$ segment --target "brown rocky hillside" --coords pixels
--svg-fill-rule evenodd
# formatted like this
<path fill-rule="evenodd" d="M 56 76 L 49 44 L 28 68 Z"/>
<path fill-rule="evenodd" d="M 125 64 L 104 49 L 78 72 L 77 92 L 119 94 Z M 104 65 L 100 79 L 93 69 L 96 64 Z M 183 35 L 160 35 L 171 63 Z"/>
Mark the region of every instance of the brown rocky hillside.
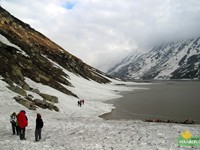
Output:
<path fill-rule="evenodd" d="M 92 67 L 86 64 L 78 58 L 72 55 L 42 34 L 38 32 L 25 23 L 16 18 L 0 6 L 0 70 L 0 74 L 9 85 L 11 89 L 14 87 L 13 83 L 16 83 L 18 88 L 26 90 L 33 90 L 35 87 L 30 87 L 25 81 L 25 76 L 36 82 L 44 84 L 52 87 L 66 94 L 71 95 L 77 97 L 76 95 L 67 89 L 63 86 L 61 84 L 72 86 L 69 80 L 67 80 L 68 76 L 60 67 L 54 65 L 51 61 L 55 62 L 64 68 L 73 73 L 83 77 L 89 80 L 93 80 L 100 83 L 109 83 L 109 80 L 102 76 L 103 73 Z M 1 39 L 5 38 L 12 44 L 8 44 Z"/>

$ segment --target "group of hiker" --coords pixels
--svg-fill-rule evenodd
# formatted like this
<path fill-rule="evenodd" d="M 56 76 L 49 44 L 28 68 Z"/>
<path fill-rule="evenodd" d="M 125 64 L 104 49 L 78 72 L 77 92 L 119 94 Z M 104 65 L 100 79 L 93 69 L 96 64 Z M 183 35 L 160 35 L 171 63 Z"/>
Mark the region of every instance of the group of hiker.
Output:
<path fill-rule="evenodd" d="M 80 106 L 80 107 L 84 104 L 84 100 L 83 99 L 78 101 L 78 106 Z"/>
<path fill-rule="evenodd" d="M 10 122 L 12 126 L 12 131 L 13 135 L 19 135 L 21 141 L 22 140 L 26 140 L 25 136 L 26 128 L 28 125 L 28 119 L 26 115 L 26 112 L 23 110 L 21 110 L 17 115 L 14 111 L 11 115 L 10 118 Z M 35 141 L 39 141 L 41 138 L 41 134 L 43 126 L 43 121 L 41 117 L 41 114 L 37 113 L 36 123 L 35 134 Z M 78 101 L 78 106 L 80 106 L 84 104 L 84 100 L 83 99 Z"/>
<path fill-rule="evenodd" d="M 19 135 L 21 141 L 22 140 L 26 140 L 25 135 L 26 128 L 28 125 L 28 119 L 26 115 L 26 112 L 23 110 L 21 110 L 17 115 L 14 111 L 11 115 L 10 118 L 10 122 L 12 126 L 12 131 L 14 136 L 15 134 Z M 41 138 L 41 133 L 43 126 L 43 121 L 40 114 L 38 112 L 37 115 L 36 121 L 35 136 L 35 141 L 39 141 Z"/>

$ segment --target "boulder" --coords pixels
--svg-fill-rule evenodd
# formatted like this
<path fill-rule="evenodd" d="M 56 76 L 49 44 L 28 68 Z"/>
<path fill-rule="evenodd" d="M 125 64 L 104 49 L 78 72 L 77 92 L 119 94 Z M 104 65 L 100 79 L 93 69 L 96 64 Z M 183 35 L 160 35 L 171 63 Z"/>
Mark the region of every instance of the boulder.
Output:
<path fill-rule="evenodd" d="M 45 106 L 49 109 L 52 110 L 59 111 L 59 108 L 52 103 L 47 102 L 44 98 L 43 102 L 45 102 Z"/>
<path fill-rule="evenodd" d="M 30 90 L 30 88 L 28 84 L 23 84 L 22 87 L 24 90 Z"/>
<path fill-rule="evenodd" d="M 21 88 L 17 86 L 7 86 L 7 88 L 8 88 L 12 91 L 23 96 L 27 96 L 26 91 Z"/>
<path fill-rule="evenodd" d="M 16 76 L 20 77 L 21 80 L 24 80 L 24 77 L 21 71 L 21 68 L 20 67 L 16 65 L 12 65 L 11 68 L 12 66 L 12 73 L 15 77 Z"/>
<path fill-rule="evenodd" d="M 30 101 L 34 102 L 33 98 L 35 98 L 31 95 L 29 94 L 24 98 Z"/>
<path fill-rule="evenodd" d="M 41 108 L 46 109 L 47 108 L 46 103 L 46 102 L 39 99 L 34 99 L 35 104 Z"/>
<path fill-rule="evenodd" d="M 40 93 L 39 95 L 44 98 L 44 99 L 53 103 L 58 103 L 58 98 L 55 96 L 50 95 L 48 94 Z"/>
<path fill-rule="evenodd" d="M 49 80 L 51 79 L 46 76 L 42 74 L 39 74 L 38 76 L 40 81 L 40 79 L 42 79 L 47 81 L 47 82 L 51 81 Z"/>
<path fill-rule="evenodd" d="M 40 94 L 40 91 L 37 89 L 32 89 L 31 91 L 37 94 Z"/>
<path fill-rule="evenodd" d="M 10 78 L 6 78 L 2 80 L 4 81 L 11 86 L 13 86 L 13 82 Z"/>
<path fill-rule="evenodd" d="M 59 108 L 58 107 L 54 105 L 53 109 L 58 112 L 59 110 Z"/>
<path fill-rule="evenodd" d="M 39 77 L 37 77 L 34 79 L 38 82 L 40 82 L 41 81 Z"/>
<path fill-rule="evenodd" d="M 184 124 L 194 124 L 196 122 L 191 118 L 189 118 L 182 123 Z"/>
<path fill-rule="evenodd" d="M 35 103 L 34 103 L 19 96 L 17 96 L 13 98 L 15 99 L 15 100 L 22 105 L 31 110 L 36 110 L 36 108 Z"/>
<path fill-rule="evenodd" d="M 42 100 L 38 99 L 34 99 L 35 104 L 40 107 L 44 109 L 48 108 L 48 109 L 52 110 L 59 111 L 59 108 L 53 104 L 44 99 Z"/>

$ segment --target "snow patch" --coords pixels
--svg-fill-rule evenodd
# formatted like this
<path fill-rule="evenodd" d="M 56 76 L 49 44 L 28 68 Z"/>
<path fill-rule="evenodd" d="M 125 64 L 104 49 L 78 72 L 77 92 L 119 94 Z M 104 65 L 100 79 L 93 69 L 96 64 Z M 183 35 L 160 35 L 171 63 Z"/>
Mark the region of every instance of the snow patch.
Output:
<path fill-rule="evenodd" d="M 21 50 L 21 48 L 16 45 L 12 43 L 4 36 L 0 34 L 0 41 L 5 44 L 12 47 L 16 48 L 18 50 L 17 53 L 20 53 L 26 57 L 30 57 L 25 51 Z"/>

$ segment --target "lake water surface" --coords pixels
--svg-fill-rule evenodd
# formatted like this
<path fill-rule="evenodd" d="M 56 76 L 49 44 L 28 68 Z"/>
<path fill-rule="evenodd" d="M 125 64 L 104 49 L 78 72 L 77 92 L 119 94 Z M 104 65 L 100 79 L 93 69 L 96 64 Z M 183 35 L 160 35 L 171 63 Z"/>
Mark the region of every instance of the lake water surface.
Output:
<path fill-rule="evenodd" d="M 137 90 L 126 92 L 121 93 L 124 97 L 113 100 L 107 102 L 112 103 L 116 108 L 110 113 L 99 116 L 105 119 L 134 119 L 138 120 L 153 119 L 172 120 L 183 121 L 191 117 L 196 123 L 200 123 L 200 81 L 164 81 L 163 82 L 146 85 L 142 85 L 139 87 L 144 87 L 149 89 L 141 90 Z M 135 86 L 138 87 L 140 86 Z"/>

